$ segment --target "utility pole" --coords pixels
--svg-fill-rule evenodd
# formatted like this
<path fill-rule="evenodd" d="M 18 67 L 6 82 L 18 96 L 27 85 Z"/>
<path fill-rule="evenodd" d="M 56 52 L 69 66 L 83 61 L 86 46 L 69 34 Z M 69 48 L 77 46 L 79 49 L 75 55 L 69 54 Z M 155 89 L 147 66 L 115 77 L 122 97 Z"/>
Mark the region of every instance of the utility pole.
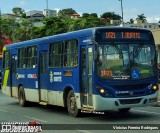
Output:
<path fill-rule="evenodd" d="M 47 11 L 48 9 L 48 0 L 46 0 L 46 1 Z"/>
<path fill-rule="evenodd" d="M 46 0 L 46 8 L 47 6 L 46 12 L 46 16 L 48 19 L 48 0 Z"/>
<path fill-rule="evenodd" d="M 122 0 L 118 0 L 121 1 L 121 7 L 122 19 L 122 26 L 124 26 L 123 15 L 123 4 Z"/>

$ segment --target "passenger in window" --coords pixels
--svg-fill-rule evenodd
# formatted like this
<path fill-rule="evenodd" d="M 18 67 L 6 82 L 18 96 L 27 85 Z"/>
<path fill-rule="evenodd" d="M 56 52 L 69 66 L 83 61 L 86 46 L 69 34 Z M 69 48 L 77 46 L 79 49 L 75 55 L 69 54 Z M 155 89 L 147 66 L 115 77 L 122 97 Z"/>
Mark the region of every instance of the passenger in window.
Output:
<path fill-rule="evenodd" d="M 68 62 L 65 62 L 65 66 L 68 66 L 67 63 Z"/>
<path fill-rule="evenodd" d="M 23 68 L 25 68 L 26 64 L 23 64 Z"/>
<path fill-rule="evenodd" d="M 76 56 L 71 64 L 71 66 L 78 66 L 78 57 Z"/>

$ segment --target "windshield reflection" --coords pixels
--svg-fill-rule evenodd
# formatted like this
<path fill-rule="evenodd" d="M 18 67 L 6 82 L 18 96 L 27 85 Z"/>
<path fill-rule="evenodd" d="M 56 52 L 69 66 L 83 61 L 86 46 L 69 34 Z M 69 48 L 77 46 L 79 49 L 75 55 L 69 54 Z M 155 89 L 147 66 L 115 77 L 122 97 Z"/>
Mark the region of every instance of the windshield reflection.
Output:
<path fill-rule="evenodd" d="M 133 79 L 133 80 L 146 78 L 153 77 L 155 74 L 156 63 L 155 62 L 155 53 L 154 46 L 150 45 L 138 44 L 114 44 L 110 45 L 99 45 L 99 55 L 97 63 L 98 75 L 103 78 L 112 79 Z"/>

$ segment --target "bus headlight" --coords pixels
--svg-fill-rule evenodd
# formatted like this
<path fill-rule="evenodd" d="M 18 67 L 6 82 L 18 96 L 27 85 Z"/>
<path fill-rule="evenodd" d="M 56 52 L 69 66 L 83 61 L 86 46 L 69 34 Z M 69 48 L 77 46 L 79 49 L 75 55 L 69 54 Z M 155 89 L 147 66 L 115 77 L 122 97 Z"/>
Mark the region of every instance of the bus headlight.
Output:
<path fill-rule="evenodd" d="M 100 88 L 100 93 L 103 94 L 104 94 L 105 90 L 102 88 L 101 90 Z"/>
<path fill-rule="evenodd" d="M 153 90 L 157 90 L 157 86 L 154 85 L 153 88 Z"/>
<path fill-rule="evenodd" d="M 112 97 L 113 96 L 111 92 L 107 89 L 105 88 L 104 90 L 104 88 L 100 86 L 96 86 L 96 88 L 101 96 L 104 97 Z"/>

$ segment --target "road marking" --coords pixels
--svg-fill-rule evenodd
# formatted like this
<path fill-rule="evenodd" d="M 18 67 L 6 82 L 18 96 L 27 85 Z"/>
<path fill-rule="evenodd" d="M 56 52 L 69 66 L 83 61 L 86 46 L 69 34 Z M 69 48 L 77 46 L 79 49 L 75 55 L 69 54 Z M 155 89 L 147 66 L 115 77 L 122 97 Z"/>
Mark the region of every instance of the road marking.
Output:
<path fill-rule="evenodd" d="M 5 110 L 4 110 L 0 110 L 2 112 L 9 112 Z"/>
<path fill-rule="evenodd" d="M 86 130 L 75 130 L 77 131 L 85 133 L 93 133 Z"/>
<path fill-rule="evenodd" d="M 133 108 L 133 112 L 134 111 L 140 112 L 153 114 L 160 115 L 160 113 L 152 112 L 139 110 L 134 110 Z"/>
<path fill-rule="evenodd" d="M 49 121 L 42 120 L 34 117 L 28 116 L 24 116 L 24 117 L 34 120 L 41 122 L 47 123 Z"/>

